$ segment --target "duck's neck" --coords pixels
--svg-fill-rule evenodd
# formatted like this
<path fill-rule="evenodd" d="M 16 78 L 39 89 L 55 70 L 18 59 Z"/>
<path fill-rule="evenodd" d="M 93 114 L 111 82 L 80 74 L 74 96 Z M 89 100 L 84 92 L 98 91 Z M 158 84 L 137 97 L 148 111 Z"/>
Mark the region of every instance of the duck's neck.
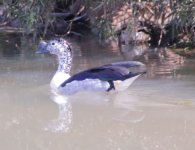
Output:
<path fill-rule="evenodd" d="M 59 86 L 70 77 L 70 72 L 72 60 L 72 54 L 70 53 L 71 54 L 67 54 L 63 56 L 62 54 L 62 56 L 58 56 L 58 69 L 54 76 L 53 77 L 50 83 L 50 84 L 52 91 L 56 92 Z"/>
<path fill-rule="evenodd" d="M 58 56 L 58 68 L 57 72 L 61 72 L 64 73 L 69 74 L 71 69 L 72 57 L 70 53 L 69 55 L 63 56 Z"/>

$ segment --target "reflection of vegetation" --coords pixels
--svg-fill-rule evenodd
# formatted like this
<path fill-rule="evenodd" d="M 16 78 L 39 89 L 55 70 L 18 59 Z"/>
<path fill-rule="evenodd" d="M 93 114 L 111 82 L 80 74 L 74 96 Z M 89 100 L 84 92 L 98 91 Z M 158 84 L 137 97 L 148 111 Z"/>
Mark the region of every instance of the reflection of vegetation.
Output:
<path fill-rule="evenodd" d="M 1 36 L 0 43 L 0 58 L 1 56 L 5 57 L 9 57 L 11 56 L 18 55 L 20 52 L 21 51 L 17 48 L 21 46 L 21 41 L 19 36 L 15 35 L 14 34 L 14 39 L 13 36 L 5 35 L 0 35 Z"/>
<path fill-rule="evenodd" d="M 131 1 L 127 0 L 93 0 L 95 1 L 87 0 L 34 0 L 30 1 L 22 0 L 10 0 L 8 1 L 3 1 L 6 10 L 1 20 L 1 25 L 9 25 L 10 23 L 14 26 L 22 28 L 28 33 L 32 31 L 37 31 L 45 34 L 52 31 L 59 34 L 64 34 L 75 33 L 75 26 L 78 30 L 78 25 L 89 23 L 90 21 L 90 27 L 98 34 L 100 38 L 106 39 L 110 36 L 112 36 L 119 31 L 123 29 L 136 29 L 134 31 L 143 33 L 149 35 L 150 39 L 149 41 L 152 46 L 164 46 L 176 43 L 188 42 L 193 43 L 195 42 L 195 2 L 191 0 L 187 0 L 183 1 L 179 0 L 135 0 Z M 133 19 L 135 23 L 131 24 Z"/>

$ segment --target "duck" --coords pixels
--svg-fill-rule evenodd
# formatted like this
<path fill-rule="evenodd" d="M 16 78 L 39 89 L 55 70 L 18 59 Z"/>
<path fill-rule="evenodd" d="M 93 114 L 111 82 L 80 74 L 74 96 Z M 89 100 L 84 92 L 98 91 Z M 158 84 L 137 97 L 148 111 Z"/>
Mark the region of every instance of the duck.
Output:
<path fill-rule="evenodd" d="M 97 67 L 91 68 L 80 72 L 71 76 L 70 73 L 72 64 L 73 56 L 73 52 L 72 47 L 69 42 L 62 38 L 57 38 L 46 41 L 41 41 L 38 46 L 38 49 L 36 53 L 43 54 L 48 53 L 57 56 L 58 66 L 57 70 L 52 79 L 50 85 L 52 92 L 64 95 L 71 95 L 79 92 L 86 91 L 104 91 L 108 92 L 113 91 L 122 91 L 126 89 L 140 76 L 146 73 L 146 71 L 140 71 L 132 72 L 130 68 L 137 67 L 142 67 L 146 66 L 141 62 L 137 61 L 123 61 L 115 62 Z"/>

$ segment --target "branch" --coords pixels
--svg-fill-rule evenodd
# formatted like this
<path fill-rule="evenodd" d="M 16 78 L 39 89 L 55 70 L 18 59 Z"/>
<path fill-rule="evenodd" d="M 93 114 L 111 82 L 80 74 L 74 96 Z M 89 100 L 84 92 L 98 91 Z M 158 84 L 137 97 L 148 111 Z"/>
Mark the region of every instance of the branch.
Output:
<path fill-rule="evenodd" d="M 50 13 L 50 16 L 53 17 L 67 17 L 71 15 L 71 13 L 70 12 L 66 13 L 59 13 L 53 12 L 55 13 Z"/>

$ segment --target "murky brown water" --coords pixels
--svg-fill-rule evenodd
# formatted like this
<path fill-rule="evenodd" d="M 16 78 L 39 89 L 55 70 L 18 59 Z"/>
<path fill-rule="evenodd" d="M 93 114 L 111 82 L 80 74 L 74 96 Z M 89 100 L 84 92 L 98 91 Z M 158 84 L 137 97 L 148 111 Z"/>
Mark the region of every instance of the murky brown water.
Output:
<path fill-rule="evenodd" d="M 195 121 L 194 117 L 195 111 L 195 60 L 188 60 L 181 57 L 166 49 L 148 49 L 144 47 L 134 47 L 130 49 L 124 46 L 120 51 L 114 45 L 108 49 L 98 46 L 96 42 L 91 40 L 81 41 L 72 41 L 74 49 L 74 59 L 72 73 L 74 73 L 95 66 L 120 60 L 130 60 L 135 59 L 146 63 L 148 71 L 146 75 L 139 79 L 126 91 L 119 93 L 80 93 L 70 97 L 53 96 L 50 92 L 49 85 L 50 80 L 55 71 L 56 67 L 55 59 L 50 56 L 35 55 L 31 43 L 23 40 L 21 42 L 19 37 L 10 38 L 9 36 L 1 36 L 0 45 L 0 149 L 9 150 L 96 150 L 195 150 Z M 24 43 L 29 43 L 29 47 Z"/>

